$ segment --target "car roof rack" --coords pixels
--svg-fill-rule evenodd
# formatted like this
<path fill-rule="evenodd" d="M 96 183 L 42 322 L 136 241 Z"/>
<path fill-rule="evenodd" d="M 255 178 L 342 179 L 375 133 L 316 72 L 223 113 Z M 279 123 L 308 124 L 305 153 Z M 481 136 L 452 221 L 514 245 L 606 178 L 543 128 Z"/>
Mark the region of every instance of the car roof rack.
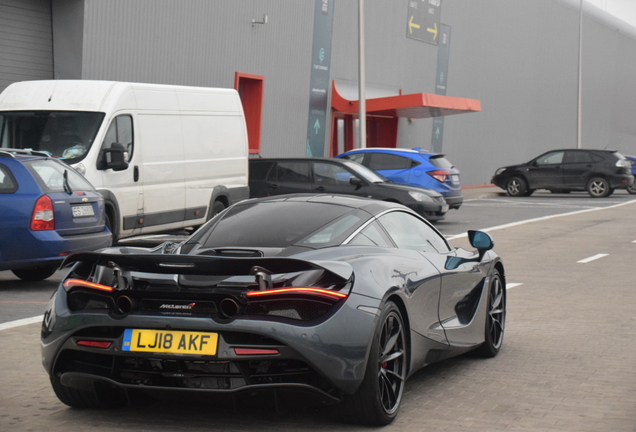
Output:
<path fill-rule="evenodd" d="M 28 155 L 37 156 L 50 157 L 49 154 L 41 151 L 22 149 L 9 148 L 0 149 L 0 157 L 8 157 L 15 158 L 15 155 Z"/>

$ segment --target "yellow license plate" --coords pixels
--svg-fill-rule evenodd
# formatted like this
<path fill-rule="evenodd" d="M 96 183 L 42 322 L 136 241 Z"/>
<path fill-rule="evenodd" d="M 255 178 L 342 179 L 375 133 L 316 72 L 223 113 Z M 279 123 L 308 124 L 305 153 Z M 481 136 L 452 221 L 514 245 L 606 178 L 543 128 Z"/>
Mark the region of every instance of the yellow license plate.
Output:
<path fill-rule="evenodd" d="M 212 355 L 216 355 L 218 342 L 218 334 L 216 333 L 173 331 L 153 330 L 143 329 L 126 329 L 124 333 L 123 347 L 123 351 L 183 354 Z"/>

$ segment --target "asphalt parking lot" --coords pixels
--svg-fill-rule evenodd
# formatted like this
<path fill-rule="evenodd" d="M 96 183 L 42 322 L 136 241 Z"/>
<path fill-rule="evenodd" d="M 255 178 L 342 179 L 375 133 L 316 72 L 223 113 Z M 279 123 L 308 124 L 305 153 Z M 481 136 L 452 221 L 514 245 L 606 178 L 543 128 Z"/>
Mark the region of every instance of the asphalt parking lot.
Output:
<path fill-rule="evenodd" d="M 438 227 L 458 246 L 468 246 L 461 234 L 471 219 L 476 228 L 497 227 L 491 231 L 507 269 L 508 297 L 507 331 L 502 351 L 495 359 L 484 360 L 467 355 L 430 366 L 416 373 L 408 382 L 401 412 L 396 421 L 382 430 L 394 431 L 636 431 L 636 291 L 632 285 L 631 265 L 636 255 L 636 231 L 633 220 L 636 204 L 629 196 L 618 196 L 603 209 L 583 195 L 557 201 L 547 194 L 511 202 L 496 190 L 480 189 L 466 194 L 466 205 Z M 327 408 L 300 408 L 282 404 L 277 411 L 272 400 L 248 399 L 235 403 L 170 401 L 118 410 L 88 411 L 70 409 L 58 401 L 53 393 L 39 359 L 39 325 L 32 324 L 0 330 L 0 371 L 0 430 L 33 431 L 101 430 L 106 431 L 138 430 L 143 431 L 217 430 L 226 431 L 367 430 L 334 420 Z M 27 307 L 27 314 L 37 312 L 42 297 L 49 294 L 45 288 L 33 298 L 17 290 L 3 290 L 12 280 L 0 279 L 0 301 L 3 310 Z M 537 216 L 534 212 L 545 201 L 559 207 Z M 520 224 L 515 222 L 523 219 L 534 221 Z"/>

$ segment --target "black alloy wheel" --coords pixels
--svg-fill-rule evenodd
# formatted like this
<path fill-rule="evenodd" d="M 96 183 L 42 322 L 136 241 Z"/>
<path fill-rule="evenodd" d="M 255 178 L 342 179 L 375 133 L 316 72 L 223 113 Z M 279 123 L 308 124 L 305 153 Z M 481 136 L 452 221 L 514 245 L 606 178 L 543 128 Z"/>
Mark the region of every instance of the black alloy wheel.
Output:
<path fill-rule="evenodd" d="M 496 269 L 492 275 L 489 282 L 488 303 L 485 328 L 485 341 L 477 350 L 477 354 L 489 358 L 497 355 L 503 343 L 505 328 L 506 306 L 506 294 L 505 287 L 499 273 Z"/>
<path fill-rule="evenodd" d="M 601 177 L 597 177 L 590 180 L 587 185 L 587 190 L 590 196 L 594 198 L 600 198 L 608 196 L 610 193 L 610 186 L 607 180 Z"/>
<path fill-rule="evenodd" d="M 506 185 L 506 190 L 509 196 L 517 197 L 518 196 L 524 196 L 526 192 L 526 184 L 524 180 L 520 177 L 514 176 L 507 180 Z"/>
<path fill-rule="evenodd" d="M 398 414 L 402 398 L 407 371 L 407 352 L 405 328 L 400 311 L 394 303 L 386 302 L 372 344 L 364 379 L 359 389 L 354 395 L 345 398 L 344 413 L 347 417 L 353 414 L 356 422 L 374 426 L 382 426 L 391 423 Z"/>

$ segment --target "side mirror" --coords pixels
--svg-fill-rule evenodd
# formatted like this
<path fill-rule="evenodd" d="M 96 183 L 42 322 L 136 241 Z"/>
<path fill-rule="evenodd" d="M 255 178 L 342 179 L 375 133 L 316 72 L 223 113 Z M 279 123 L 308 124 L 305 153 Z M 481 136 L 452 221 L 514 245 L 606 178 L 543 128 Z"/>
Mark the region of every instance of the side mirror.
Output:
<path fill-rule="evenodd" d="M 127 169 L 129 165 L 127 161 L 127 149 L 123 144 L 117 143 L 112 143 L 110 147 L 101 149 L 101 153 L 98 161 L 97 168 L 100 170 L 112 169 L 114 171 L 121 171 Z"/>
<path fill-rule="evenodd" d="M 364 186 L 364 182 L 359 178 L 354 176 L 349 179 L 349 183 L 357 187 L 361 187 Z"/>
<path fill-rule="evenodd" d="M 480 252 L 484 252 L 493 248 L 494 246 L 494 241 L 490 235 L 485 232 L 481 231 L 474 231 L 470 230 L 472 231 L 468 231 L 468 235 L 469 241 L 472 247 L 479 250 Z"/>

